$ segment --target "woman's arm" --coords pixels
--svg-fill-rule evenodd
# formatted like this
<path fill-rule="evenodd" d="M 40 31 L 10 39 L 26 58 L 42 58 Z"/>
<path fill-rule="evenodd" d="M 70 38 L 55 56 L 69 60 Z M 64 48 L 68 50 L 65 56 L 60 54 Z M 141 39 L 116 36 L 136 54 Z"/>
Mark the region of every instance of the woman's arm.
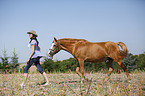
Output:
<path fill-rule="evenodd" d="M 38 45 L 39 51 L 41 51 L 41 49 Z"/>
<path fill-rule="evenodd" d="M 32 51 L 27 61 L 27 64 L 29 62 L 35 51 L 35 45 L 30 46 L 32 47 Z"/>

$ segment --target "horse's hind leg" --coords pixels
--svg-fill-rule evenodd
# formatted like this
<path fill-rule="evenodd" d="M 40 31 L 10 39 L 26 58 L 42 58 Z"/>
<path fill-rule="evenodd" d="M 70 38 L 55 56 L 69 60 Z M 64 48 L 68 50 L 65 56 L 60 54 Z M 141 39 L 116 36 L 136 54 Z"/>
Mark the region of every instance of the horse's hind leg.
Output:
<path fill-rule="evenodd" d="M 108 74 L 104 81 L 104 82 L 108 80 L 113 70 L 112 65 L 113 59 L 112 59 L 108 57 L 107 57 L 106 61 L 105 61 L 107 66 L 109 69 Z"/>
<path fill-rule="evenodd" d="M 125 71 L 123 72 L 126 72 L 127 77 L 130 81 L 131 79 L 131 78 L 128 71 L 126 66 L 122 63 L 121 59 L 120 58 L 119 62 L 117 62 L 120 67 Z"/>

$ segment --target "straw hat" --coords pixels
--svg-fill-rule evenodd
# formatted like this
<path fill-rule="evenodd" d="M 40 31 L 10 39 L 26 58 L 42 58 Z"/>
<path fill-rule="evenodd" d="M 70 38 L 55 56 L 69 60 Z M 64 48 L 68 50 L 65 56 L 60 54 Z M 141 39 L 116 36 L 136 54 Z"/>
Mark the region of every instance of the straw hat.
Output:
<path fill-rule="evenodd" d="M 28 34 L 32 34 L 36 36 L 37 37 L 38 36 L 34 30 L 30 30 L 30 31 L 26 33 Z"/>

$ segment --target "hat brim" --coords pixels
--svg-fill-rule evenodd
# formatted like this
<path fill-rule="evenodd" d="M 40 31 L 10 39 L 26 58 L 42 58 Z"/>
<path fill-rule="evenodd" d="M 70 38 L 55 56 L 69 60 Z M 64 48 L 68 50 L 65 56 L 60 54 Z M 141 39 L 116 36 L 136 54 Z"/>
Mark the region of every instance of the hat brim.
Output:
<path fill-rule="evenodd" d="M 27 32 L 27 34 L 32 34 L 36 36 L 37 38 L 38 36 L 38 35 L 31 32 Z"/>
<path fill-rule="evenodd" d="M 27 32 L 27 34 L 33 34 L 31 32 Z"/>

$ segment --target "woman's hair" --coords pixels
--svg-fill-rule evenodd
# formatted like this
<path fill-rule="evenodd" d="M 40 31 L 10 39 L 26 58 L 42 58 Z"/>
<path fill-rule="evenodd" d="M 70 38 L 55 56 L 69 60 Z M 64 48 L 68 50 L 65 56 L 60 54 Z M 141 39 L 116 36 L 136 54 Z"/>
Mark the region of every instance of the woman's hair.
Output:
<path fill-rule="evenodd" d="M 31 39 L 30 37 L 30 42 L 29 42 L 30 44 L 32 40 L 36 40 L 37 44 L 37 47 L 39 43 L 36 37 L 36 35 L 32 34 L 33 35 Z"/>

